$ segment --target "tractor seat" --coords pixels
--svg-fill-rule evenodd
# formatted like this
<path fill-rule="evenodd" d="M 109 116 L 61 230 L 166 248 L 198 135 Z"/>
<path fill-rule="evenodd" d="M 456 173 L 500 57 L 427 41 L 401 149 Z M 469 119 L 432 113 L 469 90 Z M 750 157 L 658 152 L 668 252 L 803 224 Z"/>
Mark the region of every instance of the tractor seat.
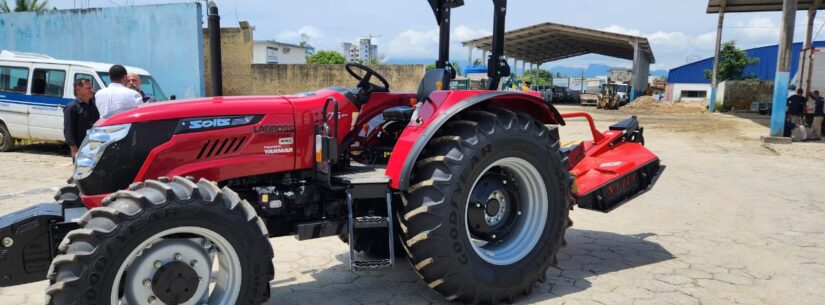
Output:
<path fill-rule="evenodd" d="M 383 117 L 385 121 L 393 121 L 407 123 L 411 120 L 412 115 L 414 111 L 411 107 L 405 106 L 398 106 L 394 107 L 388 108 L 383 111 Z"/>

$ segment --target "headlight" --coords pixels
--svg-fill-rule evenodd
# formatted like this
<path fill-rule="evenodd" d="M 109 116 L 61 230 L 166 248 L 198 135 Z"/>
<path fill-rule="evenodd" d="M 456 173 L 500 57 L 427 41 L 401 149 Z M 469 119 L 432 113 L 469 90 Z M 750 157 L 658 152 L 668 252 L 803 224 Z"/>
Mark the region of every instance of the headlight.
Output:
<path fill-rule="evenodd" d="M 125 138 L 129 132 L 131 124 L 118 125 L 94 127 L 88 131 L 86 137 L 81 145 L 76 157 L 73 178 L 75 180 L 83 179 L 89 176 L 106 149 L 109 145 Z"/>

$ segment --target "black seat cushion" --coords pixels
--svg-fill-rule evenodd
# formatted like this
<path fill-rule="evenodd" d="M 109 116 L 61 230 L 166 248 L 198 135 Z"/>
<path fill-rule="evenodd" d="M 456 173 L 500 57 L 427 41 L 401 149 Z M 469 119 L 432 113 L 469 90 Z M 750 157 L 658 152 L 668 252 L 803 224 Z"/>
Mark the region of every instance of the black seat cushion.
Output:
<path fill-rule="evenodd" d="M 383 117 L 385 121 L 410 122 L 413 112 L 413 108 L 406 106 L 397 106 L 395 107 L 388 108 L 383 111 Z"/>

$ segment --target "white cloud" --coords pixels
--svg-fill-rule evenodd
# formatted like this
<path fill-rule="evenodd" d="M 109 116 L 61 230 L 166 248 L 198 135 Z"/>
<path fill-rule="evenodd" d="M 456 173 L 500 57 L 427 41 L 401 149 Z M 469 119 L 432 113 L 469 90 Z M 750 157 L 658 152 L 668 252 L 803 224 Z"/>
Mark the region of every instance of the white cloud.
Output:
<path fill-rule="evenodd" d="M 439 29 L 427 30 L 429 31 L 411 30 L 407 30 L 402 32 L 390 40 L 387 47 L 387 57 L 398 58 L 434 58 L 437 56 L 439 39 Z M 459 25 L 451 32 L 451 58 L 456 59 L 465 54 L 466 49 L 461 46 L 461 42 L 464 41 L 491 35 L 492 34 L 489 30 L 481 29 L 473 29 L 463 25 Z"/>
<path fill-rule="evenodd" d="M 409 58 L 432 57 L 437 48 L 439 35 L 438 30 L 422 31 L 410 30 L 406 30 L 389 41 L 387 55 L 388 57 L 403 58 Z"/>
<path fill-rule="evenodd" d="M 285 30 L 280 32 L 275 38 L 279 41 L 289 43 L 296 43 L 302 41 L 302 35 L 307 35 L 311 40 L 317 40 L 323 37 L 323 32 L 319 28 L 312 26 L 304 26 L 296 30 Z"/>
<path fill-rule="evenodd" d="M 761 17 L 757 16 L 752 18 L 745 23 L 740 22 L 734 25 L 733 33 L 736 34 L 735 37 L 743 37 L 742 41 L 762 42 L 774 44 L 778 42 L 780 27 L 773 19 L 766 17 Z"/>

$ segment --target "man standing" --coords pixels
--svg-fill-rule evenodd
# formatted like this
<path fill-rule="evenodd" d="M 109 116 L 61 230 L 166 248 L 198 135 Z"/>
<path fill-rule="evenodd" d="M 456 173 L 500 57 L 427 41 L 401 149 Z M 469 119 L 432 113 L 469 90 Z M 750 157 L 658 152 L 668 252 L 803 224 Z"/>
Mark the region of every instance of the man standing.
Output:
<path fill-rule="evenodd" d="M 133 108 L 143 104 L 143 100 L 138 92 L 125 87 L 127 72 L 125 68 L 121 65 L 114 65 L 109 70 L 109 78 L 111 82 L 108 87 L 100 90 L 95 94 L 95 101 L 101 117 L 105 118 L 115 113 Z"/>
<path fill-rule="evenodd" d="M 134 73 L 128 73 L 127 78 L 127 84 L 126 82 L 127 87 L 138 92 L 141 96 L 144 103 L 153 103 L 157 101 L 155 97 L 145 94 L 141 89 L 142 83 L 138 74 Z"/>
<path fill-rule="evenodd" d="M 814 116 L 812 125 L 813 131 L 813 135 L 814 139 L 819 140 L 823 140 L 822 128 L 823 122 L 823 118 L 825 118 L 825 111 L 823 111 L 823 106 L 825 106 L 825 99 L 820 96 L 820 92 L 818 90 L 814 92 L 815 109 L 813 115 Z"/>
<path fill-rule="evenodd" d="M 87 130 L 89 130 L 100 117 L 100 115 L 94 101 L 94 94 L 89 80 L 85 79 L 79 79 L 74 82 L 74 90 L 76 98 L 73 102 L 69 103 L 64 110 L 64 136 L 67 144 L 70 146 L 72 158 L 75 158 L 78 151 L 78 148 L 85 138 Z"/>
<path fill-rule="evenodd" d="M 798 89 L 795 95 L 793 95 L 787 99 L 787 114 L 786 118 L 790 120 L 794 123 L 800 126 L 804 126 L 804 119 L 803 114 L 805 106 L 807 99 L 803 95 L 804 90 Z"/>

